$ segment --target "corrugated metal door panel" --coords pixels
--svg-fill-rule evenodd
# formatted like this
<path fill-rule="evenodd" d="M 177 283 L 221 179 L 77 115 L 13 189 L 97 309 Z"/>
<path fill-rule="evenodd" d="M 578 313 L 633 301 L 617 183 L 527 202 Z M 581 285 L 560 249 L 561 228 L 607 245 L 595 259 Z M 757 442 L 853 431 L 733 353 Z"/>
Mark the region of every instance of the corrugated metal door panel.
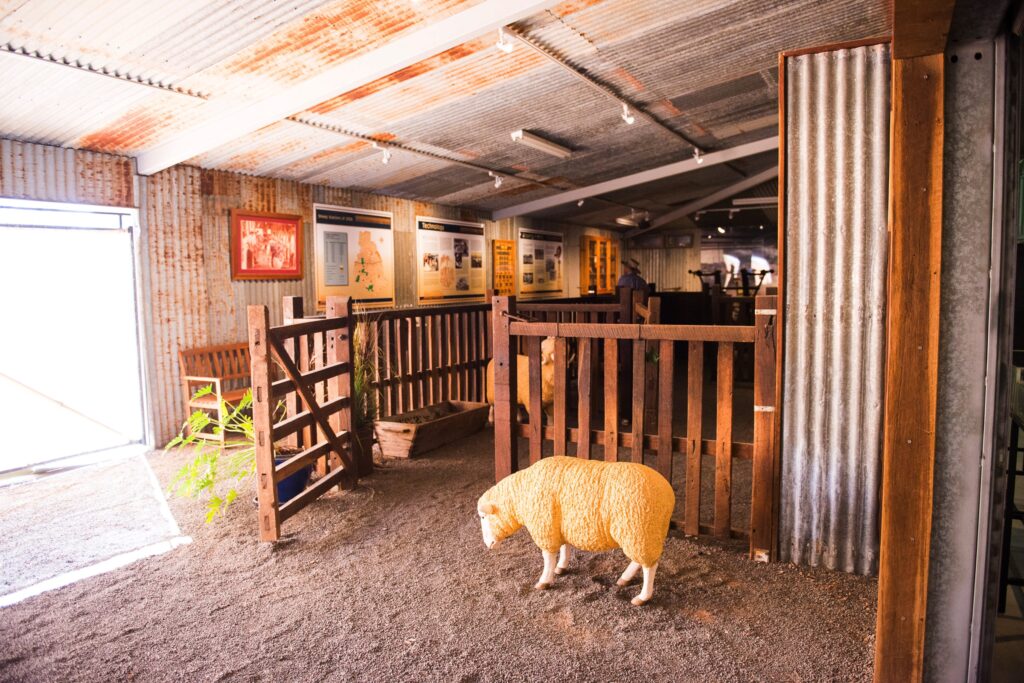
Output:
<path fill-rule="evenodd" d="M 886 286 L 890 55 L 886 44 L 790 57 L 786 61 L 786 257 L 784 398 L 780 546 L 782 560 L 864 574 L 878 571 L 878 492 L 880 477 Z"/>

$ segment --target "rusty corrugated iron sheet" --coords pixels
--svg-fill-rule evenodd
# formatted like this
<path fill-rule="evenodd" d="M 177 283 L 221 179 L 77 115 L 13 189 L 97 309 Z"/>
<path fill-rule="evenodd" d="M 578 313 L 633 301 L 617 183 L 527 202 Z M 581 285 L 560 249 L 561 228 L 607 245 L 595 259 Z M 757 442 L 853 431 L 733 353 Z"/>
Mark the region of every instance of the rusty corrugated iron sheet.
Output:
<path fill-rule="evenodd" d="M 0 196 L 15 198 L 129 207 L 135 206 L 133 182 L 133 162 L 128 158 L 19 142 L 0 138 Z"/>
<path fill-rule="evenodd" d="M 864 574 L 877 572 L 885 326 L 890 58 L 887 44 L 787 58 L 786 101 L 785 351 L 783 400 L 782 477 L 779 542 L 782 560 Z"/>

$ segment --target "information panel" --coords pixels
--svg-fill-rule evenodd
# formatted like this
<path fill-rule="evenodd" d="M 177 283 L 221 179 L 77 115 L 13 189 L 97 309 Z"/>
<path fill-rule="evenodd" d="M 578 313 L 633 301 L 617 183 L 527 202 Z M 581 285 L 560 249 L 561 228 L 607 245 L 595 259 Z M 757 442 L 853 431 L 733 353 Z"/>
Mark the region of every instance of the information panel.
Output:
<path fill-rule="evenodd" d="M 514 240 L 493 240 L 492 248 L 493 287 L 499 295 L 514 295 L 516 291 L 516 278 L 515 245 Z"/>
<path fill-rule="evenodd" d="M 486 294 L 485 241 L 483 224 L 416 216 L 417 232 L 418 301 L 423 304 L 433 304 L 454 301 L 483 300 Z"/>
<path fill-rule="evenodd" d="M 327 296 L 351 296 L 355 303 L 376 306 L 385 306 L 394 304 L 394 256 L 392 215 L 387 212 L 314 204 L 315 226 L 316 291 L 319 306 L 325 306 Z"/>
<path fill-rule="evenodd" d="M 519 233 L 519 292 L 522 298 L 560 296 L 563 292 L 563 237 L 560 233 L 520 228 Z"/>

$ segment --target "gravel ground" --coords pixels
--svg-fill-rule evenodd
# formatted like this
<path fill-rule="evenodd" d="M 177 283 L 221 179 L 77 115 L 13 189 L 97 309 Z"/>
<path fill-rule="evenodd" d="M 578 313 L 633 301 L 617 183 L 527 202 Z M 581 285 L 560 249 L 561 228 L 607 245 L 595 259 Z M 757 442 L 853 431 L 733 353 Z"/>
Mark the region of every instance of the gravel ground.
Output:
<path fill-rule="evenodd" d="M 620 551 L 574 555 L 570 574 L 560 577 L 552 591 L 532 590 L 541 568 L 540 554 L 524 530 L 491 552 L 483 546 L 474 504 L 492 478 L 492 433 L 487 430 L 419 460 L 387 463 L 354 492 L 330 494 L 284 524 L 285 539 L 274 545 L 257 542 L 254 508 L 238 503 L 213 524 L 204 525 L 202 507 L 194 500 L 171 499 L 172 512 L 194 543 L 0 610 L 0 681 L 533 681 L 761 681 L 870 680 L 877 585 L 874 580 L 824 570 L 749 563 L 742 543 L 687 539 L 672 531 L 658 573 L 655 598 L 640 609 L 628 603 L 640 586 L 616 587 L 615 580 L 627 563 Z M 150 461 L 164 486 L 182 461 L 181 455 L 153 454 Z"/>

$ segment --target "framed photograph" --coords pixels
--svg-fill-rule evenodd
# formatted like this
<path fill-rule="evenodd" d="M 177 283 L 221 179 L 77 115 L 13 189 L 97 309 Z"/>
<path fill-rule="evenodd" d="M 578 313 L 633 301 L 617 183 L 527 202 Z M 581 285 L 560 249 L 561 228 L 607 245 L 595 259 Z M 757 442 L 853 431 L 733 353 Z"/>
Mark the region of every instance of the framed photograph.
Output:
<path fill-rule="evenodd" d="M 231 260 L 233 280 L 286 280 L 303 279 L 303 233 L 302 216 L 296 215 L 280 214 L 231 209 Z"/>

